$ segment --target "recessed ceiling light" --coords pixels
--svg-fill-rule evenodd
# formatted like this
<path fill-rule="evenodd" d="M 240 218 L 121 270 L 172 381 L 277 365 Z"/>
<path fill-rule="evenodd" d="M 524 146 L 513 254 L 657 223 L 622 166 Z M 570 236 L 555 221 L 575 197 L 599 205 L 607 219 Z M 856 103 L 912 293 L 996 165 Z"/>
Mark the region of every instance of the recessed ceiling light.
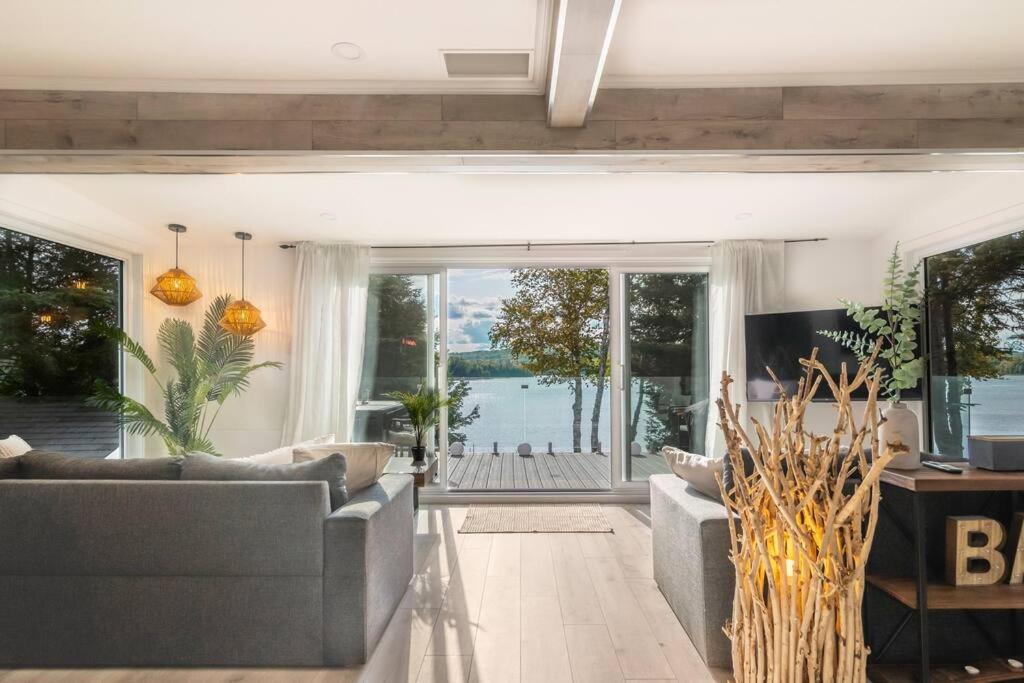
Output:
<path fill-rule="evenodd" d="M 338 42 L 333 45 L 331 49 L 332 53 L 338 58 L 350 61 L 355 61 L 361 59 L 365 53 L 362 47 L 352 42 Z"/>
<path fill-rule="evenodd" d="M 735 221 L 745 221 L 749 220 L 753 218 L 753 214 L 749 212 L 742 212 L 735 215 Z"/>
<path fill-rule="evenodd" d="M 336 214 L 329 212 L 324 212 L 320 214 L 320 218 L 326 221 L 332 221 L 336 220 Z"/>

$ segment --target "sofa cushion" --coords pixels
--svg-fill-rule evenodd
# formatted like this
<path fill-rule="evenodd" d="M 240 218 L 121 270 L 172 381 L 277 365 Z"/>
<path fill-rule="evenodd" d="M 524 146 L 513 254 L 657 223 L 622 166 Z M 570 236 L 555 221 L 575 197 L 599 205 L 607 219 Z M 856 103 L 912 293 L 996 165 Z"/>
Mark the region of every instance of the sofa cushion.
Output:
<path fill-rule="evenodd" d="M 723 472 L 723 460 L 692 453 L 674 447 L 666 446 L 662 450 L 662 454 L 672 472 L 703 494 L 716 500 L 721 500 L 721 494 L 716 476 Z"/>
<path fill-rule="evenodd" d="M 348 499 L 346 480 L 346 459 L 343 455 L 336 453 L 315 461 L 290 464 L 263 464 L 227 459 L 203 453 L 194 453 L 186 456 L 182 462 L 181 480 L 227 481 L 325 481 L 328 485 L 332 509 L 340 508 Z"/>
<path fill-rule="evenodd" d="M 334 443 L 293 448 L 293 458 L 296 463 L 318 460 L 335 453 L 342 453 L 347 458 L 347 484 L 349 495 L 353 494 L 376 483 L 382 475 L 387 464 L 395 452 L 395 446 L 387 443 Z"/>
<path fill-rule="evenodd" d="M 21 437 L 13 434 L 4 439 L 0 439 L 0 458 L 7 458 L 20 456 L 32 450 L 31 446 Z"/>
<path fill-rule="evenodd" d="M 247 456 L 239 458 L 232 458 L 236 461 L 250 462 L 260 464 L 290 464 L 294 462 L 293 455 L 293 449 L 297 447 L 303 447 L 322 444 L 328 444 L 335 441 L 335 434 L 329 434 L 317 438 L 290 445 L 280 447 L 264 453 Z"/>
<path fill-rule="evenodd" d="M 21 458 L 19 455 L 14 457 L 4 457 L 0 458 L 0 479 L 10 479 L 19 478 L 20 474 L 19 472 L 20 468 L 19 466 Z"/>
<path fill-rule="evenodd" d="M 19 477 L 26 479 L 93 480 L 176 480 L 180 478 L 181 466 L 179 459 L 169 457 L 157 458 L 139 458 L 116 460 L 83 458 L 36 450 L 21 456 L 19 464 Z"/>

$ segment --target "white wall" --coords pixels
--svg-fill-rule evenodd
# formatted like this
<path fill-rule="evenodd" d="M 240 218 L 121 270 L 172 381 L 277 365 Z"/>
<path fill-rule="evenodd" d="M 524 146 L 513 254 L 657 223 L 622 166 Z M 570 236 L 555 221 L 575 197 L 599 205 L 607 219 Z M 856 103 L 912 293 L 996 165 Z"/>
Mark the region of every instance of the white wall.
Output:
<path fill-rule="evenodd" d="M 283 369 L 264 369 L 253 375 L 251 384 L 245 394 L 227 399 L 211 433 L 212 441 L 224 455 L 235 457 L 264 452 L 280 445 L 287 398 L 289 375 L 288 369 L 291 328 L 291 300 L 294 251 L 283 251 L 274 244 L 259 244 L 258 237 L 246 245 L 246 298 L 260 308 L 266 327 L 255 336 L 256 362 L 277 361 L 285 364 Z M 217 295 L 226 293 L 238 298 L 240 286 L 240 242 L 229 248 L 203 249 L 181 247 L 180 266 L 197 279 L 203 298 L 185 308 L 168 306 L 148 294 L 143 298 L 144 346 L 152 356 L 158 354 L 157 331 L 162 321 L 170 316 L 190 321 L 198 333 L 207 307 Z M 173 266 L 173 247 L 152 251 L 144 255 L 144 281 L 147 292 L 159 274 Z M 148 382 L 145 402 L 152 409 L 161 409 L 162 401 L 155 383 Z M 146 446 L 146 456 L 160 455 L 165 451 L 158 439 L 149 439 Z"/>
<path fill-rule="evenodd" d="M 881 295 L 881 271 L 876 262 L 877 245 L 871 239 L 859 240 L 830 240 L 825 242 L 791 243 L 786 248 L 785 308 L 790 311 L 840 308 L 839 297 L 868 304 L 878 302 Z M 819 433 L 829 433 L 834 425 L 835 413 L 831 403 L 812 403 L 807 410 L 806 425 L 809 430 Z M 912 409 L 919 410 L 920 402 L 911 402 Z M 820 390 L 822 396 L 828 393 L 827 387 Z"/>

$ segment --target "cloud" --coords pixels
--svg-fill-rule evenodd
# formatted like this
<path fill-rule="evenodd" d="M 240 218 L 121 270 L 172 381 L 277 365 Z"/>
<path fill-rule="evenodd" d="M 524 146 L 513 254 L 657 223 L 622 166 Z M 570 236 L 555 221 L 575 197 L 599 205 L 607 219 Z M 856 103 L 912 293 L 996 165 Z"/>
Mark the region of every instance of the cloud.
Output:
<path fill-rule="evenodd" d="M 489 344 L 490 340 L 489 333 L 495 322 L 492 318 L 492 320 L 474 322 L 470 321 L 465 323 L 462 328 L 462 332 L 466 342 L 477 344 Z"/>

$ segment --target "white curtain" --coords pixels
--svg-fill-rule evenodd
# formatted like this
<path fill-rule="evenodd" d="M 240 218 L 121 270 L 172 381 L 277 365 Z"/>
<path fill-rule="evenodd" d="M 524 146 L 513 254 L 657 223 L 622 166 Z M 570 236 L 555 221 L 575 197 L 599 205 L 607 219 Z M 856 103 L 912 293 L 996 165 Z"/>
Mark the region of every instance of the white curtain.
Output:
<path fill-rule="evenodd" d="M 369 271 L 369 247 L 348 244 L 300 243 L 297 247 L 297 264 L 295 276 L 289 398 L 282 445 L 287 445 L 333 432 L 339 442 L 352 441 L 354 414 L 362 366 Z"/>
<path fill-rule="evenodd" d="M 719 241 L 711 247 L 712 262 L 709 279 L 710 404 L 705 442 L 705 454 L 720 457 L 725 453 L 724 438 L 718 426 L 719 416 L 715 401 L 719 398 L 722 372 L 726 371 L 734 380 L 730 390 L 733 401 L 743 404 L 745 415 L 761 418 L 767 414 L 767 404 L 750 404 L 746 401 L 745 332 L 745 314 L 781 311 L 784 305 L 784 243 L 780 241 L 750 241 Z"/>

